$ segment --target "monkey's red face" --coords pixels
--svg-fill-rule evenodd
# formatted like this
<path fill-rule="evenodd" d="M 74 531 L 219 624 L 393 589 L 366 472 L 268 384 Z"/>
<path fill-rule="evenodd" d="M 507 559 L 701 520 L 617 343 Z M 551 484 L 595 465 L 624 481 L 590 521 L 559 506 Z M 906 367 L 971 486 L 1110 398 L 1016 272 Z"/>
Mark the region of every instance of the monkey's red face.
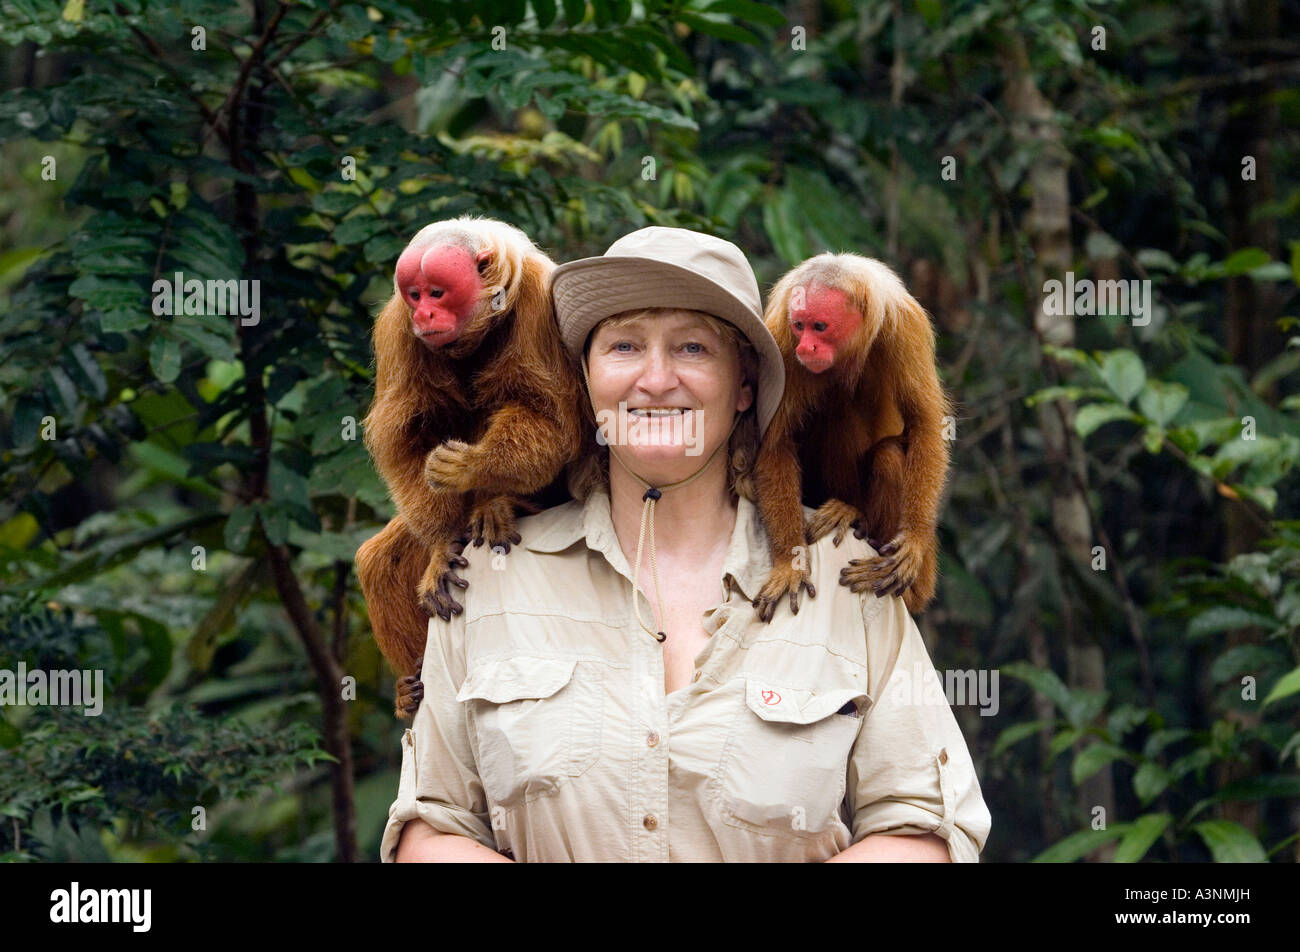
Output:
<path fill-rule="evenodd" d="M 440 349 L 456 341 L 479 308 L 483 289 L 482 274 L 490 260 L 490 252 L 484 251 L 475 256 L 459 245 L 440 244 L 425 247 L 409 246 L 399 258 L 395 271 L 397 289 L 412 310 L 412 332 L 430 349 Z"/>
<path fill-rule="evenodd" d="M 843 291 L 813 283 L 792 292 L 789 314 L 792 329 L 797 342 L 796 356 L 803 367 L 815 374 L 819 374 L 833 367 L 840 349 L 850 344 L 863 318 Z"/>

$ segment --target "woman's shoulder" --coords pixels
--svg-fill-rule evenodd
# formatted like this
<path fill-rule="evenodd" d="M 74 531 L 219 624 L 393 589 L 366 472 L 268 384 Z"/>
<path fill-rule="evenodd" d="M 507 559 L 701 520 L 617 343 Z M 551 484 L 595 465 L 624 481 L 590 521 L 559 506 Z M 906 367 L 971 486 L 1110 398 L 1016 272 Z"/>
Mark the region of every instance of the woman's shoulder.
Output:
<path fill-rule="evenodd" d="M 558 532 L 567 535 L 583 527 L 584 515 L 584 505 L 576 500 L 570 500 L 517 520 L 517 529 L 522 539 L 521 544 L 531 548 L 540 543 L 544 543 Z"/>
<path fill-rule="evenodd" d="M 880 616 L 891 614 L 895 602 L 902 603 L 896 596 L 877 597 L 869 586 L 846 584 L 843 573 L 877 558 L 879 553 L 864 539 L 859 539 L 849 529 L 836 545 L 834 533 L 827 533 L 809 547 L 809 568 L 820 600 L 824 592 L 828 603 L 834 603 L 837 610 L 834 614 L 850 617 L 859 617 L 869 632 L 875 627 L 872 623 Z M 806 517 L 812 517 L 813 509 L 804 507 Z M 862 627 L 850 626 L 857 627 L 858 635 L 853 640 L 860 640 Z"/>
<path fill-rule="evenodd" d="M 564 565 L 551 556 L 563 552 L 585 537 L 584 505 L 573 500 L 517 519 L 514 527 L 520 541 L 508 546 L 468 545 L 462 552 L 469 565 L 458 570 L 460 574 L 478 594 L 477 607 L 489 611 L 497 611 L 501 607 L 498 603 L 512 590 L 531 590 L 548 578 L 564 570 Z"/>

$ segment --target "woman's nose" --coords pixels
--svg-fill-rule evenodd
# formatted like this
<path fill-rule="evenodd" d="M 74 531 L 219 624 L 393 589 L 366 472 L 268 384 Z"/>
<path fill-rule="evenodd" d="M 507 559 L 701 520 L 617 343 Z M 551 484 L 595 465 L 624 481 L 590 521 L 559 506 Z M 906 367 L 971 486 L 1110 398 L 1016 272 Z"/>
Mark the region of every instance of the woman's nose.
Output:
<path fill-rule="evenodd" d="M 656 347 L 647 349 L 646 358 L 638 379 L 638 386 L 649 392 L 663 392 L 676 386 L 676 374 L 671 357 L 662 349 Z"/>

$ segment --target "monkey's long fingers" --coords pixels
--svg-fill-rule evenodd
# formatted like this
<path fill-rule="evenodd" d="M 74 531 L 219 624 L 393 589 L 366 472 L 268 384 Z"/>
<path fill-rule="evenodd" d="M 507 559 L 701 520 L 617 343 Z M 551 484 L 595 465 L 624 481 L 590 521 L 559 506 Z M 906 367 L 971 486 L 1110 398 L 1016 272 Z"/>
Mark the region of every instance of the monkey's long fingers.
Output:
<path fill-rule="evenodd" d="M 765 623 L 770 622 L 775 610 L 775 601 L 760 595 L 753 600 L 753 605 L 760 620 Z"/>
<path fill-rule="evenodd" d="M 395 714 L 399 719 L 411 720 L 423 699 L 424 688 L 420 676 L 417 674 L 398 679 L 397 686 L 395 708 Z"/>
<path fill-rule="evenodd" d="M 803 589 L 806 589 L 810 599 L 816 597 L 816 590 L 812 584 L 805 576 L 790 592 L 790 601 L 792 614 L 798 614 L 799 606 L 799 597 Z"/>
<path fill-rule="evenodd" d="M 883 546 L 876 549 L 881 556 L 891 556 L 896 554 L 910 546 L 910 541 L 905 533 L 900 533 L 890 540 Z"/>
<path fill-rule="evenodd" d="M 854 537 L 860 540 L 866 540 L 871 547 L 879 553 L 879 549 L 882 544 L 881 540 L 872 537 L 870 530 L 864 520 L 859 519 L 854 521 L 852 525 L 853 533 Z"/>
<path fill-rule="evenodd" d="M 424 478 L 434 488 L 459 492 L 464 492 L 472 488 L 475 478 L 473 463 L 473 448 L 461 441 L 449 440 L 432 449 L 425 459 Z"/>

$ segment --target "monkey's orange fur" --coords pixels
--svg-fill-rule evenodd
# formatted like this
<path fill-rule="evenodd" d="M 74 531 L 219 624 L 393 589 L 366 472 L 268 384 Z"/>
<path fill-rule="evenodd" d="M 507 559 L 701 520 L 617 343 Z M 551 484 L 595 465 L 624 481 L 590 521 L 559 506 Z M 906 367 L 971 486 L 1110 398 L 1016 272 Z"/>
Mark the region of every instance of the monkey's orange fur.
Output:
<path fill-rule="evenodd" d="M 936 373 L 934 332 L 929 317 L 889 268 L 876 260 L 850 254 L 823 254 L 805 261 L 782 278 L 771 293 L 764 319 L 785 357 L 787 389 L 762 445 L 755 473 L 757 502 L 770 537 L 773 571 L 754 603 L 764 621 L 770 620 L 777 602 L 786 595 L 796 613 L 801 589 L 815 596 L 806 571 L 794 560 L 795 549 L 834 530 L 836 544 L 850 525 L 880 548 L 877 559 L 851 561 L 840 580 L 857 593 L 869 586 L 879 594 L 901 594 L 910 612 L 921 612 L 934 596 L 937 577 L 937 520 L 950 454 L 941 428 L 952 409 Z M 820 506 L 806 532 L 800 503 Z"/>
<path fill-rule="evenodd" d="M 375 398 L 365 422 L 365 441 L 399 511 L 386 528 L 359 548 L 355 559 L 376 642 L 399 678 L 398 716 L 414 713 L 402 698 L 422 666 L 429 613 L 447 618 L 461 611 L 449 588 L 467 584 L 455 575 L 466 536 L 491 547 L 520 541 L 514 530 L 516 504 L 528 508 L 520 497 L 540 491 L 554 481 L 579 447 L 580 382 L 559 338 L 547 283 L 555 266 L 519 229 L 487 219 L 463 218 L 430 226 L 417 235 L 398 265 L 421 280 L 439 256 L 464 272 L 428 282 L 456 287 L 424 294 L 425 308 L 412 309 L 407 277 L 376 318 L 373 336 L 376 359 Z M 455 330 L 430 330 L 430 296 L 458 303 L 434 320 Z M 416 335 L 421 332 L 440 342 L 436 346 Z"/>

